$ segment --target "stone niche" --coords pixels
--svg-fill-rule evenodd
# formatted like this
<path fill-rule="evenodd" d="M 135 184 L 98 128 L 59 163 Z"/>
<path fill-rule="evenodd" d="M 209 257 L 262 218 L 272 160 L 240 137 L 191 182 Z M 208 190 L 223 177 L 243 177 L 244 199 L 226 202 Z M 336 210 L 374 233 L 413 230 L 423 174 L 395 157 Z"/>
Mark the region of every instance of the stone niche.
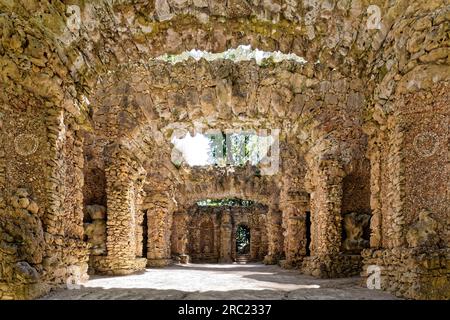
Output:
<path fill-rule="evenodd" d="M 246 261 L 262 261 L 267 253 L 268 250 L 266 222 L 267 207 L 259 204 L 254 204 L 248 207 L 232 206 L 200 206 L 196 204 L 187 209 L 186 212 L 177 212 L 174 217 L 171 237 L 172 255 L 175 261 L 181 262 L 186 261 L 186 255 L 192 263 L 206 263 L 231 262 L 243 259 Z M 250 230 L 250 245 L 247 253 L 240 255 L 236 248 L 236 235 L 238 227 L 242 225 L 245 226 Z"/>
<path fill-rule="evenodd" d="M 349 254 L 360 254 L 362 250 L 369 247 L 370 225 L 370 220 L 371 216 L 368 214 L 353 212 L 344 215 L 343 220 L 343 226 L 344 236 L 342 246 L 342 251 Z"/>
<path fill-rule="evenodd" d="M 87 205 L 86 208 L 86 213 L 84 219 L 85 240 L 91 245 L 90 250 L 90 254 L 94 256 L 100 256 L 106 254 L 106 207 L 99 205 Z"/>

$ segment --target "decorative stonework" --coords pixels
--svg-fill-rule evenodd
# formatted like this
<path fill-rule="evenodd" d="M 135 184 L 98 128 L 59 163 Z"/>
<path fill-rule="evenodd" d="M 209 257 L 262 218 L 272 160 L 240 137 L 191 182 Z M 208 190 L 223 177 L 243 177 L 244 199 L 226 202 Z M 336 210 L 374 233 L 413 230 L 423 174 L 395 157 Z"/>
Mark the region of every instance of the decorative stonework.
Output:
<path fill-rule="evenodd" d="M 106 170 L 107 184 L 107 197 L 106 244 L 106 255 L 102 256 L 92 256 L 91 263 L 92 267 L 97 271 L 101 273 L 122 275 L 132 273 L 144 268 L 147 260 L 146 259 L 136 255 L 138 246 L 137 243 L 136 232 L 138 217 L 143 214 L 141 208 L 141 195 L 143 183 L 145 176 L 145 171 L 140 165 L 123 147 L 117 146 L 110 147 L 111 162 Z"/>
<path fill-rule="evenodd" d="M 39 141 L 37 137 L 33 134 L 19 134 L 14 140 L 14 144 L 16 152 L 20 155 L 25 156 L 29 156 L 35 153 L 39 146 Z"/>
<path fill-rule="evenodd" d="M 266 221 L 267 209 L 264 205 L 255 204 L 248 207 L 243 207 L 235 206 L 203 207 L 196 205 L 189 208 L 185 213 L 178 212 L 174 216 L 171 239 L 172 249 L 172 256 L 176 262 L 186 258 L 181 256 L 189 256 L 189 261 L 194 262 L 207 262 L 211 263 L 236 261 L 240 258 L 236 248 L 236 231 L 239 225 L 246 225 L 250 230 L 250 246 L 248 254 L 245 257 L 246 261 L 262 261 L 267 253 L 268 241 Z"/>
<path fill-rule="evenodd" d="M 338 277 L 357 274 L 373 265 L 381 267 L 382 288 L 408 298 L 448 299 L 450 225 L 448 217 L 448 110 L 450 75 L 448 39 L 449 9 L 446 0 L 387 1 L 369 8 L 360 1 L 308 1 L 244 1 L 156 1 L 153 5 L 124 1 L 84 1 L 82 8 L 74 4 L 53 6 L 33 0 L 19 2 L 0 0 L 0 66 L 0 299 L 34 298 L 56 287 L 65 287 L 75 278 L 85 281 L 89 261 L 92 273 L 127 274 L 152 266 L 164 266 L 175 260 L 186 262 L 191 253 L 228 263 L 234 261 L 233 234 L 237 221 L 245 222 L 246 214 L 224 209 L 211 220 L 190 220 L 186 215 L 196 200 L 235 197 L 258 202 L 269 209 L 258 222 L 267 228 L 253 228 L 252 237 L 261 241 L 258 250 L 249 249 L 252 259 L 275 263 L 320 277 Z M 274 176 L 262 176 L 259 166 L 191 168 L 171 164 L 170 138 L 175 131 L 200 131 L 206 129 L 228 130 L 247 129 L 280 129 L 280 168 Z M 173 64 L 154 59 L 165 54 L 168 59 L 193 49 L 211 52 L 216 58 L 242 45 L 268 52 L 291 53 L 306 60 L 236 61 L 232 59 L 189 59 Z M 360 233 L 368 218 L 349 220 L 347 214 L 353 212 L 370 215 L 370 239 L 362 239 Z M 94 203 L 104 207 L 86 221 L 82 220 Z M 192 234 L 180 232 L 192 223 Z M 199 247 L 189 252 L 189 241 Z M 359 253 L 368 240 L 371 247 Z M 308 240 L 307 212 L 311 223 Z M 203 224 L 209 232 L 197 232 Z M 369 15 L 378 12 L 381 19 Z"/>

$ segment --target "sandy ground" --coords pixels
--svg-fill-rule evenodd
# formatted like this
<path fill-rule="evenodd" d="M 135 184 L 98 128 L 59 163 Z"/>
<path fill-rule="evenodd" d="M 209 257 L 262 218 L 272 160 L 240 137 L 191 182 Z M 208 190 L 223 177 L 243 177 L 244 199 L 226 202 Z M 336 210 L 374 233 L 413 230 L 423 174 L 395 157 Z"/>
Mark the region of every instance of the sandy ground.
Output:
<path fill-rule="evenodd" d="M 294 270 L 286 270 L 276 266 L 268 266 L 261 264 L 190 264 L 188 265 L 176 265 L 161 269 L 147 269 L 144 273 L 120 277 L 94 276 L 85 284 L 78 289 L 62 289 L 52 292 L 41 299 L 49 300 L 83 300 L 164 299 L 185 299 L 189 300 L 202 299 L 222 299 L 226 300 L 239 299 L 298 299 L 302 300 L 327 299 L 356 299 L 360 300 L 377 299 L 396 299 L 391 294 L 377 290 L 370 290 L 361 286 L 362 281 L 360 277 L 336 279 L 317 279 L 310 276 L 302 275 Z"/>

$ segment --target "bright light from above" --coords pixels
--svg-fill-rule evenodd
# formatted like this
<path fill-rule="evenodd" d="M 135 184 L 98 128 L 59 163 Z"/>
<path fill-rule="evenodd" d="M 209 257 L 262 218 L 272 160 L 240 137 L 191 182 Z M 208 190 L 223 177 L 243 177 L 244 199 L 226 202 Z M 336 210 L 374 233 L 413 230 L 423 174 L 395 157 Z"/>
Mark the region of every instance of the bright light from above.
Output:
<path fill-rule="evenodd" d="M 229 165 L 234 166 L 243 166 L 249 163 L 255 166 L 266 157 L 274 140 L 272 136 L 260 136 L 254 133 L 230 133 L 226 134 L 225 133 L 202 134 L 198 133 L 192 137 L 188 132 L 183 138 L 178 138 L 174 137 L 171 142 L 174 146 L 172 154 L 172 162 L 177 165 L 181 165 L 182 161 L 186 163 L 190 166 L 203 166 L 216 165 L 222 167 Z"/>
<path fill-rule="evenodd" d="M 286 54 L 279 51 L 271 52 L 262 51 L 258 49 L 252 50 L 251 45 L 241 45 L 236 48 L 230 49 L 221 53 L 210 53 L 210 52 L 193 49 L 190 51 L 186 51 L 178 55 L 173 55 L 165 54 L 154 59 L 167 62 L 174 64 L 185 61 L 192 58 L 198 61 L 202 58 L 206 59 L 207 61 L 211 61 L 221 59 L 227 59 L 235 62 L 244 61 L 248 61 L 254 59 L 258 65 L 261 65 L 265 59 L 270 59 L 276 63 L 286 60 L 294 61 L 298 63 L 304 64 L 308 62 L 304 58 L 292 53 Z"/>
<path fill-rule="evenodd" d="M 202 134 L 196 134 L 193 138 L 189 133 L 183 138 L 173 138 L 172 142 L 177 150 L 181 152 L 183 159 L 191 166 L 202 166 L 210 164 L 210 140 Z"/>

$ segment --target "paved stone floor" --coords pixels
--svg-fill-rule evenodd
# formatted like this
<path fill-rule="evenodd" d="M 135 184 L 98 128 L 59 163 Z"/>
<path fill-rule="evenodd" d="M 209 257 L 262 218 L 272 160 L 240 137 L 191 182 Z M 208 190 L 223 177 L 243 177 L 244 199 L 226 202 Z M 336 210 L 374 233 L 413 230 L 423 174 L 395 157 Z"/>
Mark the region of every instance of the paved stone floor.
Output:
<path fill-rule="evenodd" d="M 161 269 L 148 269 L 140 274 L 119 277 L 93 276 L 82 288 L 69 290 L 63 289 L 52 292 L 41 299 L 85 300 L 138 299 L 187 299 L 191 300 L 200 299 L 293 299 L 359 299 L 395 299 L 395 297 L 385 292 L 377 290 L 370 290 L 359 285 L 362 281 L 359 277 L 339 279 L 317 279 L 313 277 L 299 274 L 298 271 L 281 269 L 277 266 L 268 266 L 261 264 L 192 264 L 188 265 L 176 265 Z"/>

